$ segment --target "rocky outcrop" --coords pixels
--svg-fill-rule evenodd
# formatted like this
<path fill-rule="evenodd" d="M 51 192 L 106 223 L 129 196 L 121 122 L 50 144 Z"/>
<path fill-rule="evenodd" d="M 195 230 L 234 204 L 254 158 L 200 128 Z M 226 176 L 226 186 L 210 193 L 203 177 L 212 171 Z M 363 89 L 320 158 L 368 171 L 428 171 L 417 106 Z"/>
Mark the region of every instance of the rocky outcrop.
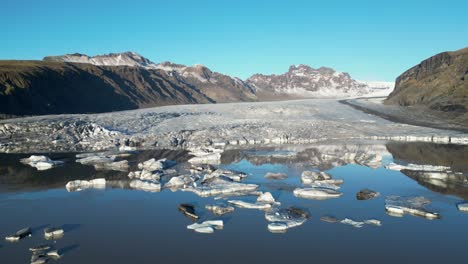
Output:
<path fill-rule="evenodd" d="M 405 72 L 396 79 L 395 89 L 389 96 L 386 101 L 387 104 L 398 104 L 404 106 L 410 106 L 415 105 L 422 106 L 437 110 L 462 114 L 467 113 L 468 109 L 468 47 L 457 51 L 440 53 L 425 60 Z"/>

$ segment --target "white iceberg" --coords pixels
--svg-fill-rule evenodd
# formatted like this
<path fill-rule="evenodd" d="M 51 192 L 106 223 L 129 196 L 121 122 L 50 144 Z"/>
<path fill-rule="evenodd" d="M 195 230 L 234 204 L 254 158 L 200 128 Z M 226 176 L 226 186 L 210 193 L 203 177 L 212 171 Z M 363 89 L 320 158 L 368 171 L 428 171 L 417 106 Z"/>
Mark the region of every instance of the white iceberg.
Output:
<path fill-rule="evenodd" d="M 252 203 L 239 200 L 228 200 L 228 203 L 232 204 L 238 207 L 243 208 L 252 209 L 267 210 L 272 208 L 272 205 L 268 203 L 258 203 L 260 202 Z"/>
<path fill-rule="evenodd" d="M 457 205 L 458 210 L 464 212 L 468 212 L 468 203 L 461 203 Z"/>
<path fill-rule="evenodd" d="M 202 197 L 224 195 L 242 195 L 243 193 L 255 191 L 259 186 L 255 184 L 247 184 L 235 182 L 230 181 L 219 177 L 215 177 L 209 181 L 206 181 L 201 184 L 197 185 L 195 184 L 182 189 L 184 191 L 189 191 L 193 192 Z"/>
<path fill-rule="evenodd" d="M 441 217 L 438 213 L 430 211 L 426 209 L 426 205 L 430 204 L 431 201 L 423 197 L 406 197 L 392 196 L 388 196 L 386 199 L 385 208 L 388 214 L 392 216 L 401 217 L 405 214 L 410 214 L 412 215 L 424 217 L 428 219 L 437 219 Z"/>
<path fill-rule="evenodd" d="M 290 207 L 291 208 L 279 209 L 274 209 L 266 212 L 265 215 L 266 220 L 272 223 L 268 223 L 268 231 L 276 233 L 282 233 L 287 231 L 287 229 L 299 226 L 306 222 L 309 217 L 309 214 L 303 210 L 298 208 Z"/>
<path fill-rule="evenodd" d="M 71 181 L 66 184 L 66 190 L 70 192 L 75 191 L 79 191 L 92 188 L 95 189 L 105 189 L 106 185 L 106 180 L 103 178 L 97 178 L 99 179 L 94 179 L 89 181 L 83 180 L 79 180 Z"/>
<path fill-rule="evenodd" d="M 132 180 L 129 184 L 130 188 L 137 190 L 140 190 L 148 192 L 160 192 L 161 190 L 161 185 L 159 182 L 151 181 L 140 180 L 136 179 L 137 180 Z"/>
<path fill-rule="evenodd" d="M 222 229 L 223 227 L 223 221 L 221 220 L 209 220 L 201 223 L 195 223 L 187 226 L 187 229 L 194 230 L 195 232 L 204 233 L 213 233 L 215 229 Z"/>
<path fill-rule="evenodd" d="M 234 207 L 230 206 L 211 205 L 206 205 L 205 208 L 210 211 L 216 215 L 222 215 L 233 212 L 235 209 Z"/>
<path fill-rule="evenodd" d="M 65 163 L 62 161 L 54 161 L 49 158 L 49 157 L 41 155 L 33 155 L 28 158 L 21 159 L 20 162 L 29 166 L 34 167 L 38 170 L 47 170 L 57 166 L 63 165 Z"/>
<path fill-rule="evenodd" d="M 346 219 L 339 221 L 343 224 L 345 224 L 350 225 L 354 227 L 359 228 L 363 227 L 365 224 L 377 226 L 381 226 L 381 221 L 375 219 L 371 219 L 363 221 L 356 221 L 351 219 L 345 218 Z"/>
<path fill-rule="evenodd" d="M 134 171 L 129 173 L 128 176 L 131 179 L 136 179 L 150 181 L 159 181 L 162 175 L 162 173 L 158 171 L 154 172 L 152 172 L 147 170 L 144 170 L 140 171 Z"/>
<path fill-rule="evenodd" d="M 106 163 L 100 163 L 94 164 L 95 169 L 98 170 L 104 170 L 123 171 L 128 171 L 129 167 L 128 161 L 126 160 L 122 160 L 122 161 Z"/>
<path fill-rule="evenodd" d="M 337 198 L 339 197 L 343 194 L 335 190 L 326 188 L 296 188 L 293 192 L 293 194 L 297 197 L 311 199 L 320 199 Z"/>
<path fill-rule="evenodd" d="M 175 161 L 173 161 L 165 159 L 156 160 L 153 158 L 151 159 L 146 161 L 138 164 L 138 168 L 141 170 L 146 170 L 152 172 L 160 170 L 163 170 L 175 165 Z"/>

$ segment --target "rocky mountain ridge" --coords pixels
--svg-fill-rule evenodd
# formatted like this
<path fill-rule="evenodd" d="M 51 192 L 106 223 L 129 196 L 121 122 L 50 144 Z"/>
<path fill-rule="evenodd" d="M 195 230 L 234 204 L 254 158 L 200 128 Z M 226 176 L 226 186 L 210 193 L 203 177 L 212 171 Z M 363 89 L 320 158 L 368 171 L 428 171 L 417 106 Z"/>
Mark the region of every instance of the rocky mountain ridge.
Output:
<path fill-rule="evenodd" d="M 370 87 L 351 78 L 348 73 L 338 72 L 331 68 L 323 67 L 316 69 L 304 64 L 292 65 L 286 73 L 278 75 L 271 75 L 255 74 L 247 80 L 247 83 L 254 87 L 258 93 L 274 94 L 278 96 L 285 95 L 290 95 L 300 97 L 343 97 L 364 95 L 371 92 Z"/>
<path fill-rule="evenodd" d="M 281 99 L 337 96 L 341 97 L 354 96 L 365 93 L 370 90 L 370 85 L 356 81 L 346 73 L 341 73 L 325 67 L 314 69 L 306 65 L 291 66 L 287 74 L 279 75 L 265 75 L 257 74 L 245 81 L 241 79 L 213 71 L 202 65 L 189 66 L 167 62 L 156 63 L 134 52 L 124 52 L 104 55 L 92 56 L 77 53 L 60 56 L 49 56 L 40 61 L 0 61 L 0 115 L 6 118 L 15 116 L 70 113 L 96 113 L 177 104 L 221 103 L 228 102 L 277 100 Z"/>

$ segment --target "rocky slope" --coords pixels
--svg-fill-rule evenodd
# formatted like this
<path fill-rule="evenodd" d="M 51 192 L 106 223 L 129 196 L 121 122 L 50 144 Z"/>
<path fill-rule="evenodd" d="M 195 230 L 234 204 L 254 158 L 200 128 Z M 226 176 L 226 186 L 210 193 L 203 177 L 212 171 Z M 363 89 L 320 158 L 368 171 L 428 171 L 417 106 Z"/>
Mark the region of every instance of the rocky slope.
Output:
<path fill-rule="evenodd" d="M 395 88 L 386 101 L 387 104 L 398 104 L 404 106 L 421 106 L 440 111 L 451 112 L 458 115 L 466 115 L 468 108 L 468 47 L 457 51 L 440 53 L 423 61 L 405 72 L 397 78 Z"/>
<path fill-rule="evenodd" d="M 202 65 L 188 66 L 169 62 L 155 63 L 134 52 L 125 52 L 123 53 L 113 53 L 105 55 L 100 55 L 92 57 L 81 54 L 71 54 L 60 56 L 45 57 L 43 61 L 57 61 L 64 62 L 87 63 L 99 66 L 124 66 L 139 67 L 148 70 L 159 70 L 172 77 L 178 81 L 194 88 L 198 90 L 214 102 L 255 101 L 256 97 L 250 86 L 238 78 L 234 78 L 220 73 L 214 72 Z"/>
<path fill-rule="evenodd" d="M 287 96 L 303 98 L 320 97 L 345 97 L 362 95 L 371 92 L 370 86 L 352 79 L 348 73 L 338 72 L 330 68 L 323 67 L 316 69 L 306 65 L 301 64 L 296 66 L 294 65 L 290 66 L 289 71 L 280 75 L 269 75 L 255 74 L 247 80 L 247 83 L 254 87 L 257 94 L 261 97 L 278 97 Z"/>
<path fill-rule="evenodd" d="M 138 67 L 116 66 L 96 66 L 91 64 L 75 63 L 30 61 L 0 61 L 0 113 L 12 115 L 25 115 L 75 113 L 94 113 L 141 108 L 161 105 L 199 103 L 215 102 L 197 89 L 160 70 L 152 70 Z"/>

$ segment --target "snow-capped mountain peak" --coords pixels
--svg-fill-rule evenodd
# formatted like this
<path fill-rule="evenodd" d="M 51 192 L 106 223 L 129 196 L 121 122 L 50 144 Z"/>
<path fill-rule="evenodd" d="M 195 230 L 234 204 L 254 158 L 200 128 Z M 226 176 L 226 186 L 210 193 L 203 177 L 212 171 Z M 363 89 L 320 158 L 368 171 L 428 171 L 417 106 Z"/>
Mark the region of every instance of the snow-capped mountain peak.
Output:
<path fill-rule="evenodd" d="M 55 61 L 68 62 L 83 63 L 87 63 L 100 66 L 125 66 L 152 67 L 156 64 L 148 59 L 132 51 L 126 51 L 128 52 L 104 54 L 106 55 L 89 56 L 84 54 L 77 53 L 64 55 L 60 56 L 49 56 L 44 58 L 45 61 Z"/>
<path fill-rule="evenodd" d="M 352 79 L 348 73 L 339 72 L 327 67 L 321 67 L 316 69 L 304 64 L 290 66 L 288 72 L 278 75 L 269 75 L 255 74 L 246 81 L 258 91 L 276 95 L 287 95 L 297 97 L 342 97 L 357 96 L 369 92 L 369 87 Z"/>

